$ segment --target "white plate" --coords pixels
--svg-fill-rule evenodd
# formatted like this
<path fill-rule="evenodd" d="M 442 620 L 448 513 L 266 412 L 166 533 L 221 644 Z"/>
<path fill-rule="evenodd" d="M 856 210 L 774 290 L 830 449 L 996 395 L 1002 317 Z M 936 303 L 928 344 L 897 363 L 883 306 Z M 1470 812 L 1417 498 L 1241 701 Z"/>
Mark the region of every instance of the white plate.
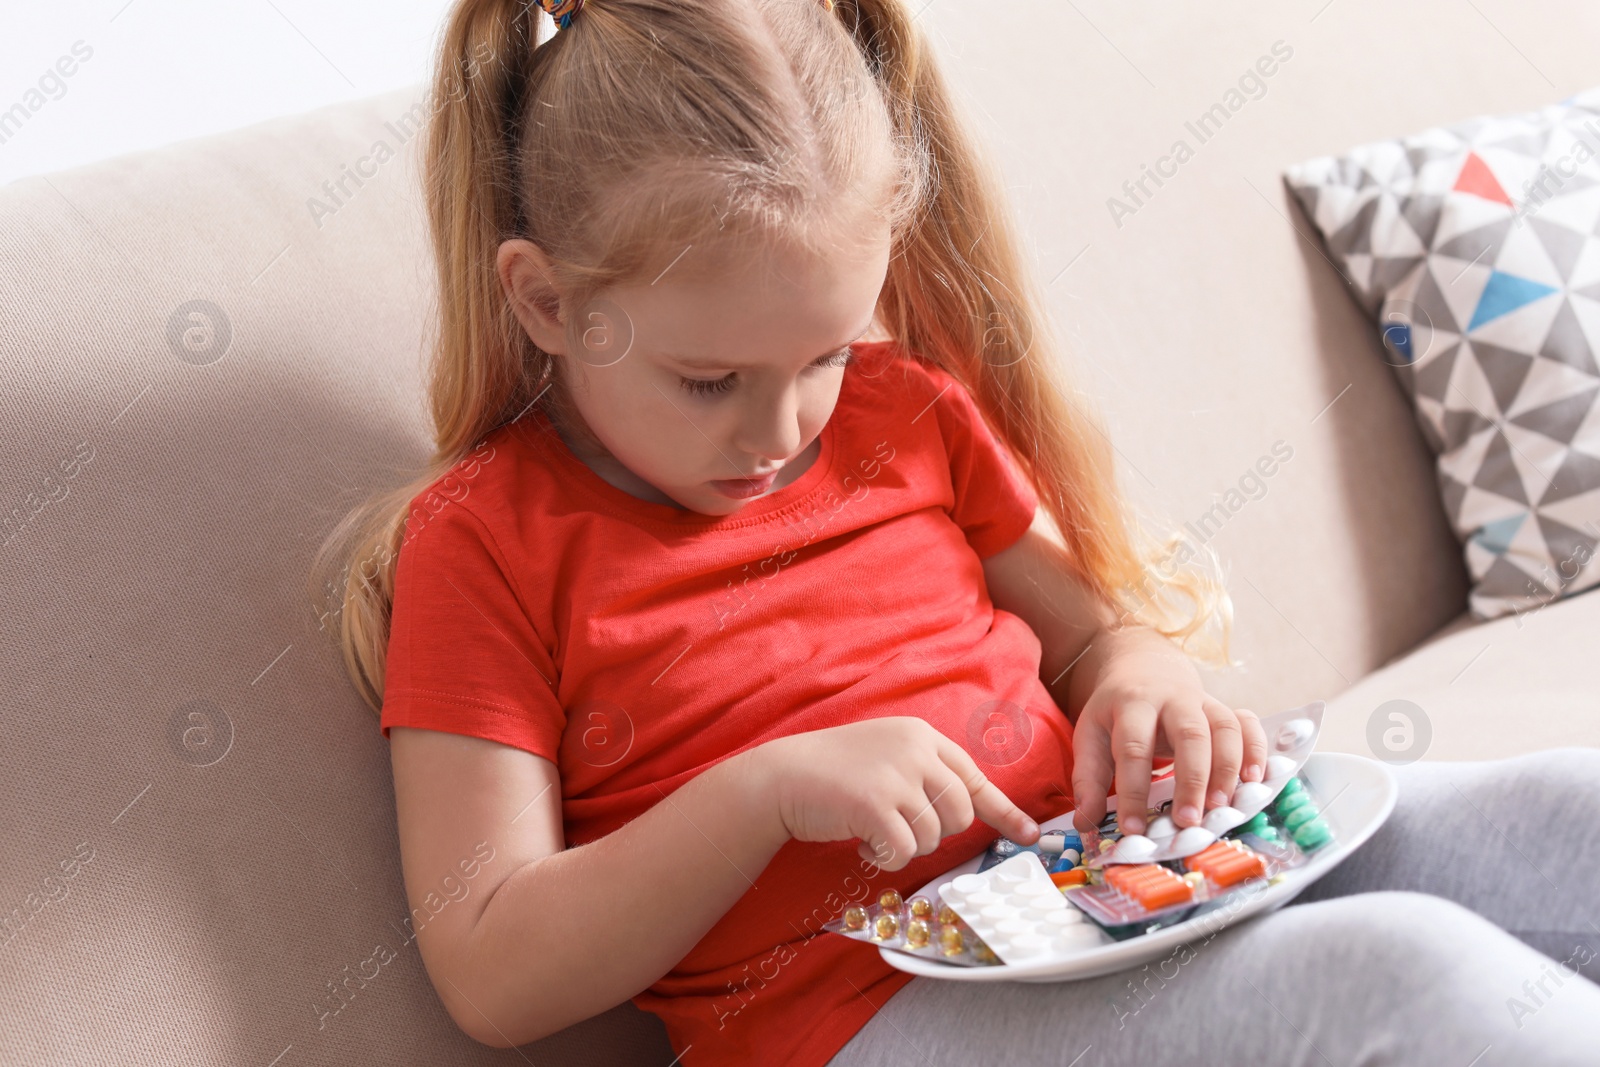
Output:
<path fill-rule="evenodd" d="M 880 947 L 884 960 L 896 969 L 920 976 L 957 981 L 1006 981 L 1049 982 L 1082 979 L 1122 971 L 1165 956 L 1180 945 L 1209 935 L 1232 923 L 1286 904 L 1313 881 L 1330 871 L 1375 832 L 1393 810 L 1398 788 L 1389 767 L 1368 758 L 1342 753 L 1314 753 L 1300 772 L 1332 830 L 1335 839 L 1313 855 L 1307 865 L 1286 873 L 1282 882 L 1245 891 L 1215 911 L 1149 934 L 1087 948 L 1076 955 L 1023 964 L 970 967 L 949 965 Z M 917 893 L 932 897 L 939 886 L 958 875 L 976 872 L 982 853 L 931 881 Z M 1041 829 L 1071 828 L 1071 812 L 1043 823 Z"/>

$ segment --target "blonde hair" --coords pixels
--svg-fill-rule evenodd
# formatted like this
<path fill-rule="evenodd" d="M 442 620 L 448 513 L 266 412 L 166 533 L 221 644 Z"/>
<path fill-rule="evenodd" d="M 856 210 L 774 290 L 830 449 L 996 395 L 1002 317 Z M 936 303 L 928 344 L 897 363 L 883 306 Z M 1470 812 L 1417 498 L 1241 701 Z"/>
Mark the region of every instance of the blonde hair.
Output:
<path fill-rule="evenodd" d="M 779 0 L 588 0 L 569 26 L 538 44 L 540 9 L 524 0 L 460 0 L 450 12 L 433 81 L 425 164 L 426 197 L 439 282 L 438 334 L 428 388 L 435 452 L 420 477 L 365 502 L 344 518 L 319 550 L 311 579 L 339 570 L 328 583 L 347 671 L 368 705 L 380 710 L 397 557 L 408 527 L 443 508 L 486 434 L 517 417 L 559 378 L 557 360 L 536 347 L 514 318 L 496 272 L 496 249 L 508 237 L 527 237 L 547 254 L 563 320 L 606 286 L 655 275 L 683 245 L 711 233 L 809 241 L 848 198 L 885 197 L 893 249 L 877 321 L 903 349 L 960 380 L 1032 483 L 1067 548 L 1061 562 L 1122 619 L 1151 627 L 1225 663 L 1232 611 L 1214 554 L 1202 545 L 1200 566 L 1188 565 L 1179 533 L 1160 543 L 1147 534 L 1116 486 L 1111 448 L 1095 418 L 1064 385 L 1042 304 L 1016 243 L 1002 187 L 965 132 L 932 55 L 902 0 Z M 889 188 L 867 188 L 892 160 Z M 541 401 L 562 410 L 562 388 Z"/>

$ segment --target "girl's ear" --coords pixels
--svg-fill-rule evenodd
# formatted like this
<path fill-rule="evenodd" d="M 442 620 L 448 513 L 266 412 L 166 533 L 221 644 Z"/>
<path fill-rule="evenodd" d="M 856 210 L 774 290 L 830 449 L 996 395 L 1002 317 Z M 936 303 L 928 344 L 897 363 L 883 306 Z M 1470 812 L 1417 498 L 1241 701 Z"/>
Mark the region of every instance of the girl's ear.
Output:
<path fill-rule="evenodd" d="M 538 246 L 525 239 L 518 238 L 503 241 L 498 248 L 496 267 L 503 291 L 516 317 L 537 348 L 554 355 L 566 355 L 565 329 L 560 317 L 560 295 L 552 281 L 548 258 Z"/>

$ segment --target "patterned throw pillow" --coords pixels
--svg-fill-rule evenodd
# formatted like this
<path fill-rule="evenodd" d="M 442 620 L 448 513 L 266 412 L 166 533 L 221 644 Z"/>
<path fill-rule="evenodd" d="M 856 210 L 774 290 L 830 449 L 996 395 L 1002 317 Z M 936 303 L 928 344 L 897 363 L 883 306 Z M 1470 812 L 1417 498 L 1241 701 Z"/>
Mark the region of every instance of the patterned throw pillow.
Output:
<path fill-rule="evenodd" d="M 1472 583 L 1470 610 L 1480 620 L 1523 611 L 1600 583 L 1600 364 L 1600 91 L 1599 87 L 1529 114 L 1478 118 L 1291 166 L 1284 176 L 1367 311 L 1378 320 L 1383 344 L 1435 453 L 1445 508 L 1463 544 Z"/>

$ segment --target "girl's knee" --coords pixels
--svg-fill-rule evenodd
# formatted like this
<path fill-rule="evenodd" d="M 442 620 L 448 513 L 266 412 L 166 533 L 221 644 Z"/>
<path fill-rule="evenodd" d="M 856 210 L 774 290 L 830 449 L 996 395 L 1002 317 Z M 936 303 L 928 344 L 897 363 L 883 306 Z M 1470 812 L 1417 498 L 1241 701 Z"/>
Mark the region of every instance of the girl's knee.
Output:
<path fill-rule="evenodd" d="M 1420 983 L 1436 982 L 1446 973 L 1461 973 L 1457 965 L 1465 958 L 1476 958 L 1489 946 L 1501 942 L 1507 935 L 1481 916 L 1455 902 L 1428 894 L 1405 891 L 1379 891 L 1334 898 L 1284 912 L 1299 919 L 1299 935 L 1319 958 L 1336 962 L 1346 976 L 1359 983 L 1366 974 L 1383 973 L 1386 981 L 1411 975 Z"/>

